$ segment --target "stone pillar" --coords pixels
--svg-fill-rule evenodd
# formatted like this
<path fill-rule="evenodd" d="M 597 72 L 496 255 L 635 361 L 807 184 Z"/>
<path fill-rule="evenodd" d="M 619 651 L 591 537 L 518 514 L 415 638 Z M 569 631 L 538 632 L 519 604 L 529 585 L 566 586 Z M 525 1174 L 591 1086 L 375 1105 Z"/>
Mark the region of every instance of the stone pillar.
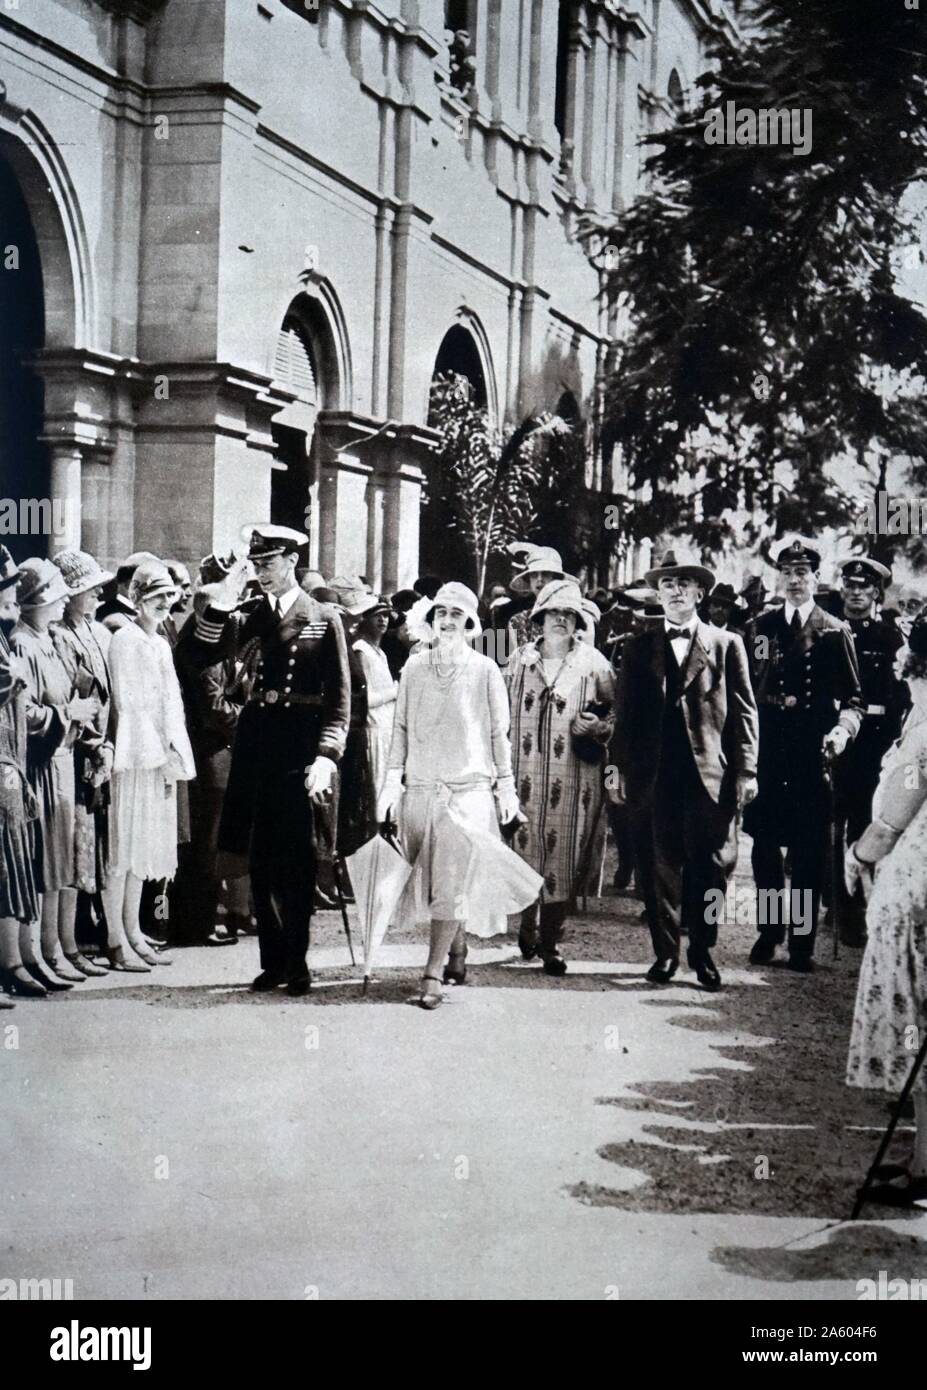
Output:
<path fill-rule="evenodd" d="M 50 491 L 52 529 L 49 541 L 50 554 L 62 549 L 81 549 L 82 500 L 81 495 L 82 451 L 74 440 L 49 442 L 49 451 L 51 464 Z"/>

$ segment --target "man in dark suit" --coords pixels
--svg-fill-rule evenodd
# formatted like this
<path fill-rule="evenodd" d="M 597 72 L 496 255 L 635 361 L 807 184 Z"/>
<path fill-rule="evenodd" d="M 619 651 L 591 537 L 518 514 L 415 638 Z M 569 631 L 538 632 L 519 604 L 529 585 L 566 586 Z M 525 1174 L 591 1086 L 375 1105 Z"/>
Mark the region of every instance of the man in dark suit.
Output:
<path fill-rule="evenodd" d="M 826 763 L 838 758 L 858 733 L 862 717 L 858 665 L 848 625 L 819 608 L 814 596 L 821 555 L 813 542 L 797 538 L 783 545 L 774 558 L 784 585 L 785 605 L 758 617 L 747 636 L 752 678 L 760 713 L 759 794 L 744 817 L 744 830 L 753 837 L 752 863 L 756 887 L 758 936 L 750 955 L 751 964 L 768 963 L 784 940 L 788 915 L 789 968 L 805 974 L 812 971 L 815 934 L 827 852 L 830 809 Z M 784 911 L 785 867 L 781 847 L 788 847 L 792 861 L 790 913 Z"/>
<path fill-rule="evenodd" d="M 695 609 L 714 585 L 714 574 L 700 564 L 680 563 L 670 550 L 657 568 L 647 573 L 645 581 L 656 589 L 665 617 L 625 642 L 616 695 L 615 758 L 639 837 L 649 835 L 653 858 L 653 882 L 644 889 L 656 959 L 647 976 L 653 982 L 668 983 L 678 968 L 681 930 L 688 931 L 688 962 L 705 988 L 717 991 L 722 981 L 709 951 L 717 939 L 717 907 L 737 858 L 737 812 L 755 795 L 758 720 L 742 638 L 700 621 Z"/>
<path fill-rule="evenodd" d="M 243 619 L 233 612 L 239 593 L 243 561 L 222 582 L 209 587 L 210 605 L 197 618 L 190 651 L 204 667 L 233 654 L 243 665 L 248 698 L 238 721 L 219 835 L 219 850 L 235 855 L 248 854 L 263 971 L 251 985 L 255 991 L 269 991 L 284 983 L 292 995 L 306 994 L 311 983 L 306 960 L 315 889 L 316 852 L 313 804 L 322 805 L 331 797 L 335 770 L 344 750 L 350 714 L 350 682 L 344 633 L 336 611 L 317 602 L 297 586 L 295 575 L 298 552 L 308 537 L 289 528 L 269 525 L 245 528 L 251 562 L 265 598 Z"/>

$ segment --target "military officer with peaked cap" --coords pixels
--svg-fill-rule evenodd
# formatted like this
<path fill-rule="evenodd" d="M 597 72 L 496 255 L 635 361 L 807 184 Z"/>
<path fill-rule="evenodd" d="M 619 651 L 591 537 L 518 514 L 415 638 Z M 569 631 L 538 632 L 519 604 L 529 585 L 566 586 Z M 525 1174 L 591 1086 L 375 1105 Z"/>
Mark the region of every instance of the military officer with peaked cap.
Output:
<path fill-rule="evenodd" d="M 301 532 L 273 524 L 244 527 L 249 559 L 264 597 L 245 618 L 234 612 L 245 561 L 240 561 L 223 580 L 207 588 L 211 603 L 196 620 L 190 652 L 196 660 L 211 665 L 232 654 L 243 664 L 248 698 L 239 718 L 219 836 L 219 850 L 248 855 L 263 970 L 251 987 L 265 992 L 285 983 L 290 994 L 304 994 L 311 984 L 306 960 L 315 889 L 316 866 L 313 803 L 323 805 L 332 792 L 335 768 L 344 751 L 350 714 L 350 680 L 343 627 L 334 609 L 319 603 L 299 588 L 296 579 L 297 552 L 309 539 Z"/>
<path fill-rule="evenodd" d="M 856 841 L 871 821 L 872 800 L 879 778 L 882 758 L 899 734 L 908 703 L 907 685 L 894 674 L 895 658 L 904 638 L 897 628 L 876 615 L 876 608 L 892 578 L 890 569 L 870 557 L 853 557 L 840 564 L 844 616 L 853 635 L 862 688 L 862 724 L 856 739 L 836 767 L 838 833 L 837 840 L 841 860 L 844 845 Z M 838 888 L 837 910 L 841 938 L 847 945 L 862 946 L 865 942 L 865 902 L 859 895 L 850 900 L 844 888 L 842 862 L 835 877 Z"/>
<path fill-rule="evenodd" d="M 859 672 L 849 627 L 815 604 L 814 589 L 821 558 L 815 542 L 797 538 L 782 546 L 773 559 L 781 574 L 785 601 L 782 607 L 759 615 L 746 635 L 751 674 L 760 714 L 758 795 L 744 813 L 744 830 L 753 837 L 752 865 L 757 890 L 784 889 L 783 846 L 792 852 L 791 902 L 806 905 L 795 893 L 810 892 L 808 915 L 800 911 L 789 927 L 789 966 L 803 973 L 811 972 L 817 918 L 827 853 L 830 805 L 824 761 L 839 757 L 858 733 L 862 719 Z M 771 921 L 758 919 L 759 934 L 750 955 L 751 964 L 768 963 L 785 937 L 781 895 Z"/>

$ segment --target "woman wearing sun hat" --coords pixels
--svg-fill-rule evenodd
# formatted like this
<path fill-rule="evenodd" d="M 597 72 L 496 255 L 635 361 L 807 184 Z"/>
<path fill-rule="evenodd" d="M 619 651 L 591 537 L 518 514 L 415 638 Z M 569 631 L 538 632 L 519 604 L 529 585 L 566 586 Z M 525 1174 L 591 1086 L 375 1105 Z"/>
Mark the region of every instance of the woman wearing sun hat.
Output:
<path fill-rule="evenodd" d="M 143 882 L 173 879 L 177 868 L 177 783 L 195 777 L 193 754 L 186 728 L 182 698 L 169 645 L 158 629 L 176 600 L 177 588 L 167 568 L 160 561 L 146 561 L 137 568 L 128 593 L 137 617 L 114 634 L 109 651 L 115 728 L 110 829 L 110 869 L 105 894 L 109 955 L 112 968 L 139 972 L 169 961 L 153 956 L 144 941 L 138 919 Z"/>
<path fill-rule="evenodd" d="M 107 736 L 111 704 L 111 691 L 107 657 L 112 633 L 93 618 L 102 588 L 112 577 L 89 553 L 74 550 L 59 552 L 52 560 L 62 574 L 70 595 L 63 619 L 52 627 L 52 639 L 77 694 L 97 700 L 97 712 L 92 721 L 83 727 L 73 749 L 75 764 L 75 838 L 76 888 L 62 889 L 59 907 L 59 928 L 65 957 L 84 976 L 104 975 L 106 969 L 89 961 L 78 949 L 75 932 L 78 891 L 96 897 L 105 883 L 108 854 L 108 813 L 113 747 Z"/>
<path fill-rule="evenodd" d="M 368 746 L 373 784 L 378 794 L 386 774 L 398 691 L 398 682 L 393 679 L 387 658 L 380 645 L 389 625 L 391 606 L 385 598 L 370 595 L 361 600 L 360 609 L 348 611 L 355 612 L 358 620 L 353 648 L 362 662 L 367 688 L 367 720 Z"/>
<path fill-rule="evenodd" d="M 431 1010 L 441 1002 L 442 977 L 464 982 L 467 931 L 485 930 L 491 913 L 503 914 L 520 910 L 535 898 L 541 882 L 500 842 L 499 820 L 507 824 L 520 816 L 512 772 L 508 701 L 504 682 L 495 661 L 473 650 L 468 643 L 480 633 L 477 597 L 467 586 L 454 582 L 441 586 L 428 613 L 428 646 L 410 657 L 401 676 L 387 777 L 379 797 L 378 820 L 388 821 L 399 805 L 399 828 L 406 855 L 414 869 L 398 910 L 430 923 L 430 950 L 417 1002 Z"/>
<path fill-rule="evenodd" d="M 47 559 L 29 559 L 21 565 L 17 591 L 21 617 L 11 636 L 11 649 L 24 661 L 28 675 L 26 698 L 28 777 L 40 811 L 33 828 L 33 869 L 41 899 L 41 962 L 26 960 L 26 965 L 46 988 L 63 989 L 83 980 L 85 975 L 59 960 L 60 892 L 76 887 L 74 745 L 98 715 L 98 700 L 80 695 L 54 644 L 51 627 L 62 618 L 69 592 L 59 569 Z"/>
<path fill-rule="evenodd" d="M 12 652 L 8 640 L 19 617 L 17 590 L 19 571 L 8 550 L 0 545 L 0 975 L 4 989 L 16 995 L 44 997 L 48 991 L 24 968 L 20 946 L 21 935 L 25 938 L 32 959 L 31 924 L 39 919 L 40 907 L 33 871 L 30 822 L 35 819 L 37 806 L 27 779 L 27 731 L 25 694 L 28 682 L 25 666 Z M 10 1006 L 0 997 L 0 1008 Z"/>
<path fill-rule="evenodd" d="M 543 888 L 537 902 L 523 914 L 519 943 L 526 959 L 540 953 L 546 973 L 561 977 L 567 969 L 558 947 L 570 901 L 579 894 L 605 830 L 603 818 L 605 748 L 613 732 L 614 676 L 609 660 L 579 633 L 593 627 L 598 611 L 571 580 L 554 580 L 541 590 L 530 615 L 536 637 L 512 656 L 505 673 L 510 696 L 516 790 L 526 818 L 516 831 L 512 847 L 543 877 Z"/>

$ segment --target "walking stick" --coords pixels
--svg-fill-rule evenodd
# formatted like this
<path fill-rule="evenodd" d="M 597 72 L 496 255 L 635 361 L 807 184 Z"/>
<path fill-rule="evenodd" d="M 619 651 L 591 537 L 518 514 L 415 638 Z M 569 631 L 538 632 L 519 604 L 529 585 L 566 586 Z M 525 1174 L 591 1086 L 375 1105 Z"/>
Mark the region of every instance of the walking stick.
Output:
<path fill-rule="evenodd" d="M 828 793 L 828 804 L 830 855 L 830 895 L 833 941 L 833 958 L 835 962 L 839 957 L 839 925 L 840 903 L 840 861 L 841 857 L 838 853 L 838 829 L 833 754 L 825 755 L 824 766 L 824 775 Z"/>
<path fill-rule="evenodd" d="M 347 909 L 342 887 L 341 876 L 343 865 L 340 855 L 333 854 L 333 879 L 338 897 L 344 930 L 346 936 L 350 954 L 352 966 L 357 966 L 355 958 Z"/>
<path fill-rule="evenodd" d="M 927 1029 L 924 1029 L 924 1038 L 904 1087 L 893 1111 L 887 1128 L 874 1159 L 866 1176 L 863 1186 L 858 1190 L 850 1220 L 857 1219 L 866 1201 L 874 1175 L 888 1149 L 904 1107 L 912 1091 L 919 1072 L 927 1056 Z"/>

